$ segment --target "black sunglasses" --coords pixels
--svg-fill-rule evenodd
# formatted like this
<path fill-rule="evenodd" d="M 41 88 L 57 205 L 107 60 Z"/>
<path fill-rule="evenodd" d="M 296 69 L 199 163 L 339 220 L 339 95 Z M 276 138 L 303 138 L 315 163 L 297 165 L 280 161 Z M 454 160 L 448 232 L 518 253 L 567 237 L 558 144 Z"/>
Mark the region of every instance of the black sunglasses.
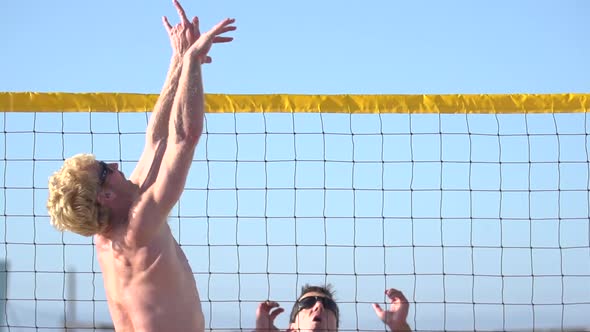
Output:
<path fill-rule="evenodd" d="M 105 183 L 107 175 L 112 173 L 113 171 L 114 170 L 110 169 L 106 163 L 102 161 L 99 161 L 99 166 L 100 164 L 101 170 L 99 176 L 99 185 L 101 186 Z"/>
<path fill-rule="evenodd" d="M 331 299 L 327 297 L 321 296 L 309 296 L 301 299 L 297 301 L 297 308 L 298 308 L 297 312 L 303 309 L 307 309 L 311 308 L 319 301 L 321 301 L 322 305 L 327 309 L 333 312 L 337 318 L 339 313 L 337 304 Z"/>

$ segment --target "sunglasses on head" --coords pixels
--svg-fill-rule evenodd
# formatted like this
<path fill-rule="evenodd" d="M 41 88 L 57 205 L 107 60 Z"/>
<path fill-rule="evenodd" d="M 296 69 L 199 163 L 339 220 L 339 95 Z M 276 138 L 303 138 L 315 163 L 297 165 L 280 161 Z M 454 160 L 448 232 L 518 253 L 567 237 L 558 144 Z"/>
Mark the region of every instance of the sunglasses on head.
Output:
<path fill-rule="evenodd" d="M 298 312 L 299 310 L 312 308 L 320 300 L 323 306 L 323 307 L 333 312 L 338 316 L 338 308 L 336 302 L 331 299 L 327 297 L 321 296 L 309 296 L 301 299 L 297 301 Z"/>
<path fill-rule="evenodd" d="M 110 169 L 106 163 L 102 161 L 99 161 L 100 170 L 99 177 L 99 185 L 101 186 L 105 183 L 107 175 L 112 173 L 113 172 L 112 169 Z"/>

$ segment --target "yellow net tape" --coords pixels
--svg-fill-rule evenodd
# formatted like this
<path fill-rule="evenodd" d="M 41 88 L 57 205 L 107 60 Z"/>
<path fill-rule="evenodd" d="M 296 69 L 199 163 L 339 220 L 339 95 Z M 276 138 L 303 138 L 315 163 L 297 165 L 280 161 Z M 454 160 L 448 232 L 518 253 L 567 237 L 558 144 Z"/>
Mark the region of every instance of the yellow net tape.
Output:
<path fill-rule="evenodd" d="M 568 113 L 587 112 L 590 108 L 590 94 L 495 94 L 463 95 L 459 94 L 447 95 L 303 95 L 283 94 L 249 95 L 206 94 L 206 113 L 251 113 L 255 112 L 308 113 L 445 113 L 479 113 L 484 114 L 505 113 Z M 158 97 L 154 94 L 105 93 L 47 93 L 25 92 L 0 92 L 0 112 L 140 112 L 151 111 Z"/>

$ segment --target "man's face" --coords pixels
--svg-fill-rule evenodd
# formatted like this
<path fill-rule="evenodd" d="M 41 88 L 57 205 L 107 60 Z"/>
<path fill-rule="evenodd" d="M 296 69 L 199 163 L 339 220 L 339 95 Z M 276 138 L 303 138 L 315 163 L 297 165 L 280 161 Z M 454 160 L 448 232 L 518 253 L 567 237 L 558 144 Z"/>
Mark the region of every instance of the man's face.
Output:
<path fill-rule="evenodd" d="M 327 298 L 324 294 L 316 292 L 309 292 L 300 297 L 299 303 L 304 304 L 296 316 L 295 321 L 291 323 L 290 328 L 295 331 L 337 331 L 337 319 L 335 311 L 333 311 L 336 304 L 331 299 Z"/>
<path fill-rule="evenodd" d="M 122 184 L 126 182 L 125 176 L 122 172 L 118 170 L 118 163 L 106 163 L 98 160 L 98 166 L 99 184 L 101 187 L 106 186 L 113 188 L 119 188 Z"/>
<path fill-rule="evenodd" d="M 102 197 L 101 204 L 112 209 L 122 208 L 126 208 L 131 202 L 132 197 L 129 195 L 131 182 L 125 179 L 125 176 L 122 172 L 118 170 L 118 164 L 114 163 L 105 163 L 101 161 L 97 162 L 98 174 L 98 183 L 100 187 L 100 191 L 99 196 Z"/>

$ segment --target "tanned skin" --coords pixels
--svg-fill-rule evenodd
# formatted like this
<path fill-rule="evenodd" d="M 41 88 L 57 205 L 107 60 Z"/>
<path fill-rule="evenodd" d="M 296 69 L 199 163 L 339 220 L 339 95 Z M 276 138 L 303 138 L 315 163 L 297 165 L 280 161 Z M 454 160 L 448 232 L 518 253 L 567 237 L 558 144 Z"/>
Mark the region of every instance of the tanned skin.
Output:
<path fill-rule="evenodd" d="M 136 168 L 127 180 L 116 164 L 108 164 L 111 171 L 98 195 L 98 203 L 110 209 L 110 226 L 106 231 L 95 236 L 96 249 L 103 276 L 110 313 L 117 332 L 204 331 L 204 319 L 195 279 L 186 257 L 173 236 L 167 222 L 169 213 L 182 194 L 197 144 L 202 133 L 204 116 L 204 97 L 201 73 L 201 64 L 211 62 L 211 58 L 207 55 L 213 43 L 227 43 L 233 38 L 220 35 L 236 29 L 233 18 L 223 20 L 206 33 L 200 34 L 197 17 L 189 21 L 178 1 L 173 0 L 181 21 L 173 27 L 165 16 L 163 21 L 170 38 L 173 53 L 167 78 L 147 128 L 145 148 Z"/>

